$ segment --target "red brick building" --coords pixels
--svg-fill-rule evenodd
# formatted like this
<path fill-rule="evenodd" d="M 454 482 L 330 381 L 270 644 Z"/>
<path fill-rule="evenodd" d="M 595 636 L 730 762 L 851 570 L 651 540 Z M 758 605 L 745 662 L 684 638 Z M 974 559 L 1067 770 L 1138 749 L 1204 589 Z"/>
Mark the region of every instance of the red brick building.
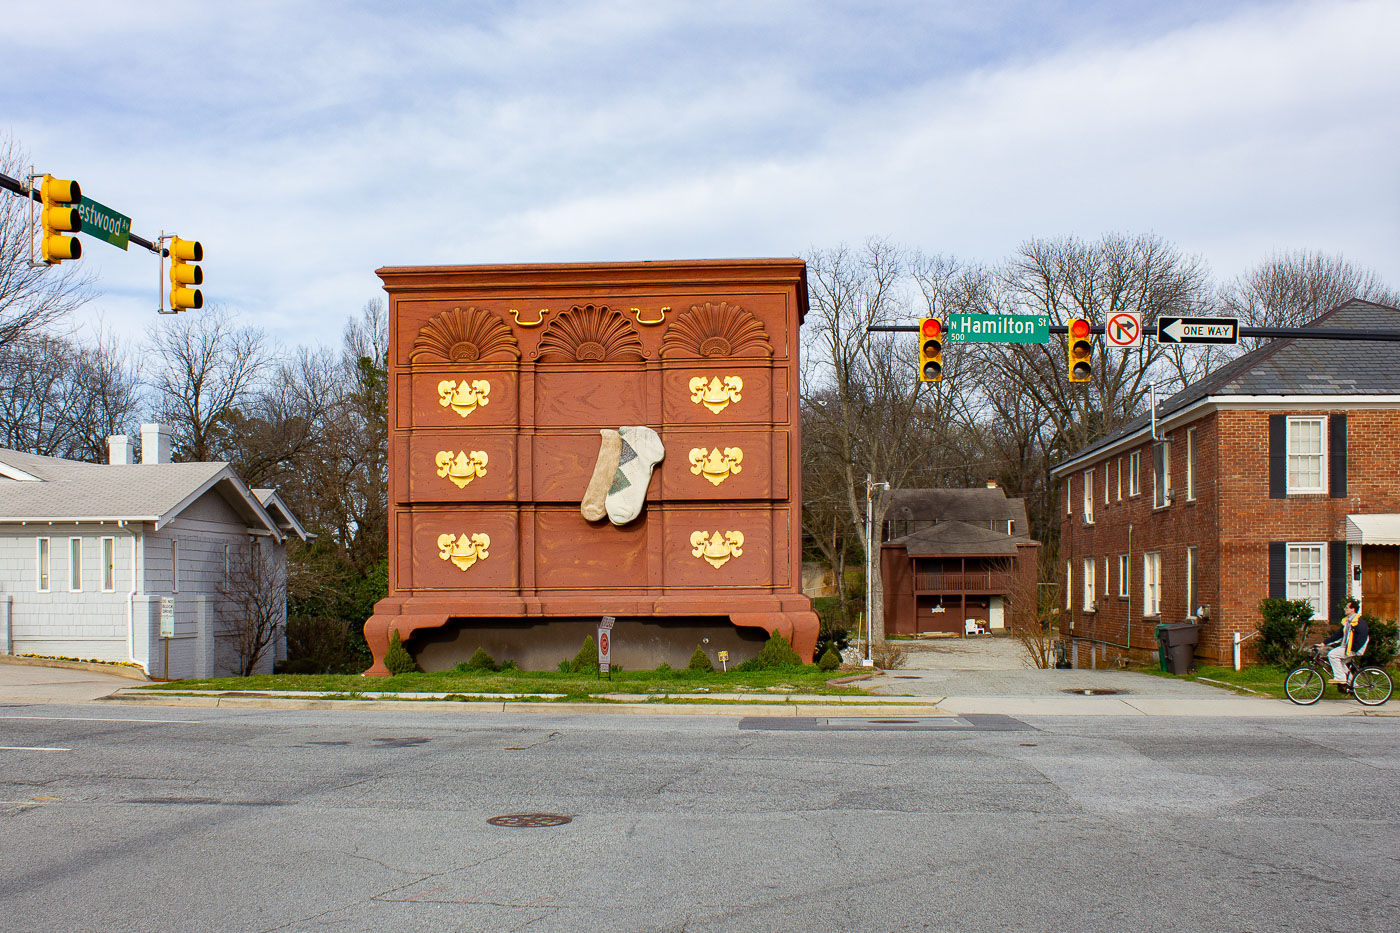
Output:
<path fill-rule="evenodd" d="M 1051 470 L 1062 491 L 1060 548 L 1068 635 L 1118 654 L 1154 651 L 1156 624 L 1197 618 L 1202 623 L 1196 657 L 1211 663 L 1231 663 L 1235 632 L 1247 636 L 1257 629 L 1259 601 L 1269 596 L 1313 601 L 1317 620 L 1337 621 L 1340 606 L 1350 594 L 1362 597 L 1364 613 L 1396 619 L 1400 545 L 1400 346 L 1388 342 L 1279 339 L 1247 354 L 1158 405 L 1155 430 L 1145 414 Z M 1311 321 L 1311 327 L 1400 331 L 1400 310 L 1353 300 Z M 1245 641 L 1244 662 L 1253 659 L 1252 641 Z"/>
<path fill-rule="evenodd" d="M 882 529 L 881 563 L 885 631 L 893 636 L 941 632 L 963 633 L 968 619 L 988 630 L 1004 628 L 1014 612 L 1034 612 L 1038 543 L 1027 536 L 1028 521 L 1023 498 L 1007 499 L 1002 489 L 993 486 L 983 489 L 910 489 L 893 491 Z"/>

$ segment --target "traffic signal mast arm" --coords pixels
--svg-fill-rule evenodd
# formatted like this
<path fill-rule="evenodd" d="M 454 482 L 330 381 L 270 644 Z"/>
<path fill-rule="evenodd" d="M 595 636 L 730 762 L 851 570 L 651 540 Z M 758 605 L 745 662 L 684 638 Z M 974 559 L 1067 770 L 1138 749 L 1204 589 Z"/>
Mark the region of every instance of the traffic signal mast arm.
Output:
<path fill-rule="evenodd" d="M 1400 330 L 1371 330 L 1334 328 L 1274 327 L 1238 327 L 1239 337 L 1360 341 L 1400 342 Z M 882 332 L 903 332 L 918 333 L 919 325 L 869 325 L 866 329 L 867 333 Z M 1069 325 L 1051 325 L 1047 328 L 1050 334 L 1068 334 Z M 1090 325 L 1090 333 L 1096 335 L 1105 334 L 1105 328 L 1100 325 Z"/>
<path fill-rule="evenodd" d="M 27 192 L 24 183 L 0 172 L 0 189 L 8 190 L 15 194 L 23 196 L 27 193 L 36 202 L 43 203 L 41 194 L 38 190 Z M 128 236 L 129 241 L 159 255 L 168 255 L 168 251 L 164 251 L 155 243 L 141 237 L 131 232 Z"/>

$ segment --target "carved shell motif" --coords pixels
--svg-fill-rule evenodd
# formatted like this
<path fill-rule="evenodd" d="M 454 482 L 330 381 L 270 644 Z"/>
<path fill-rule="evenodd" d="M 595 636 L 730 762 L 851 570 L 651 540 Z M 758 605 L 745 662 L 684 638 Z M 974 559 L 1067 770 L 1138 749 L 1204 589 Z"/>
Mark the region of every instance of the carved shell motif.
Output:
<path fill-rule="evenodd" d="M 537 352 L 540 361 L 550 359 L 583 362 L 610 362 L 627 359 L 645 359 L 643 347 L 634 325 L 620 313 L 603 306 L 584 305 L 572 308 L 559 314 L 547 327 L 540 340 Z"/>
<path fill-rule="evenodd" d="M 703 358 L 712 358 L 772 356 L 771 341 L 761 321 L 750 312 L 740 307 L 721 302 L 693 306 L 687 311 L 678 316 L 668 328 L 663 339 L 661 353 L 662 357 L 683 356 L 697 356 Z"/>
<path fill-rule="evenodd" d="M 479 362 L 520 358 L 517 341 L 509 326 L 491 312 L 473 307 L 455 308 L 433 317 L 420 329 L 409 356 L 411 362 L 441 361 L 454 362 Z"/>

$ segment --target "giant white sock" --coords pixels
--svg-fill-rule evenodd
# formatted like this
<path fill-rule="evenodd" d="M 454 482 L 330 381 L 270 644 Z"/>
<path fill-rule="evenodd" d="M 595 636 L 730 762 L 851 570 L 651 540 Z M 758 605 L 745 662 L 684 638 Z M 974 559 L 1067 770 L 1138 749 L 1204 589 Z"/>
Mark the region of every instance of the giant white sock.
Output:
<path fill-rule="evenodd" d="M 645 426 L 624 426 L 619 429 L 621 446 L 617 469 L 606 497 L 606 509 L 609 520 L 616 525 L 623 525 L 635 519 L 641 512 L 654 466 L 664 458 L 664 448 L 657 433 Z"/>

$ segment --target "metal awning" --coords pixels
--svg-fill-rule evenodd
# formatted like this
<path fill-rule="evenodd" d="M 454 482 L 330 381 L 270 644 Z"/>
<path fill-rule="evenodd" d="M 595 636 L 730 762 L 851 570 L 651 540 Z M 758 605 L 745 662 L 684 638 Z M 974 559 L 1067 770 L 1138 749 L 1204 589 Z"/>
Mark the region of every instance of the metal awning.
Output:
<path fill-rule="evenodd" d="M 1364 514 L 1348 515 L 1346 525 L 1346 541 L 1350 544 L 1383 545 L 1400 545 L 1400 514 L 1388 513 L 1386 514 Z"/>

